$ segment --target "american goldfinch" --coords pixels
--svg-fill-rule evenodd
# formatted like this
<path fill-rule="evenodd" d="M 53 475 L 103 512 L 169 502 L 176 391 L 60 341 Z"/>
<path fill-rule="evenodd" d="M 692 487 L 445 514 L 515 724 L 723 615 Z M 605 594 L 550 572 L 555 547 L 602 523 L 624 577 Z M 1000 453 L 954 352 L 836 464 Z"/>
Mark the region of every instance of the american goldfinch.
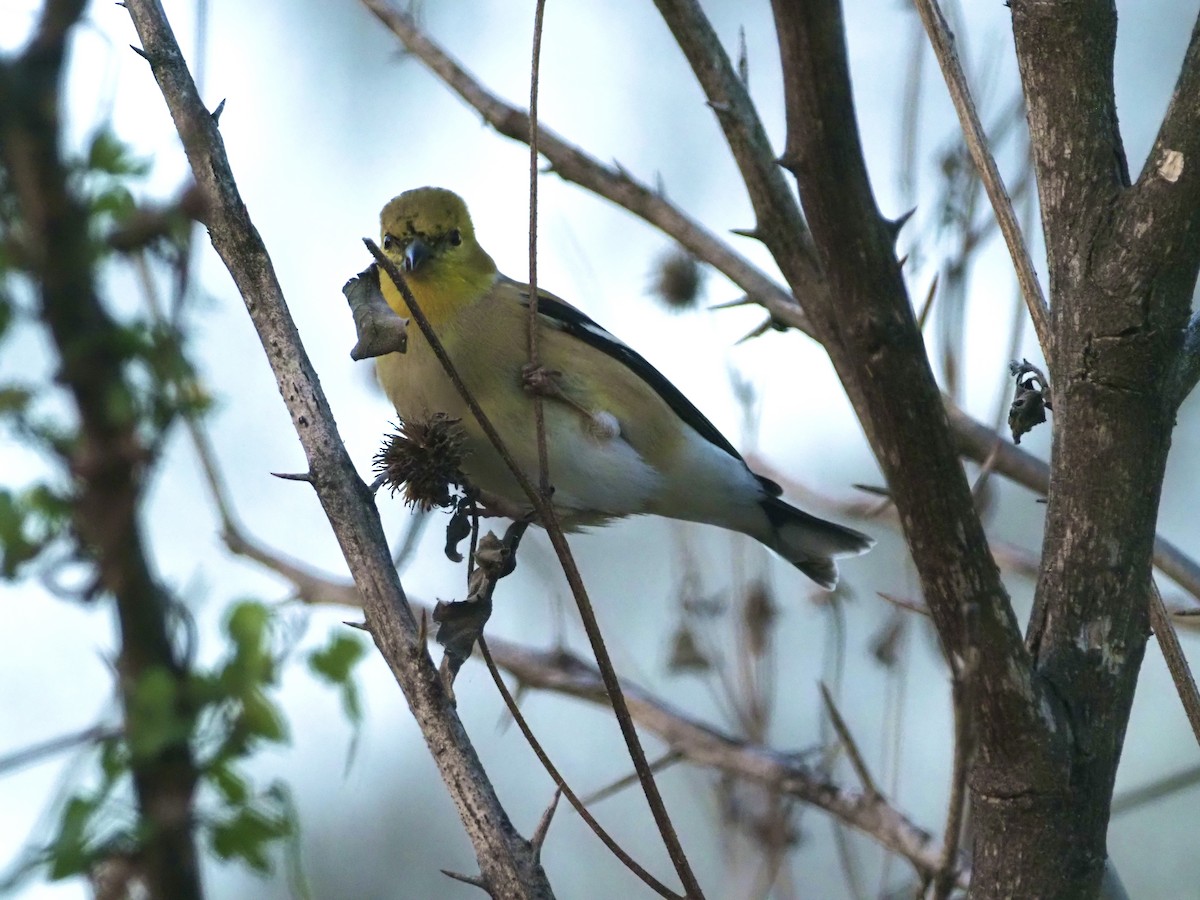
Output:
<path fill-rule="evenodd" d="M 863 554 L 874 542 L 865 535 L 805 513 L 781 500 L 779 486 L 751 472 L 735 448 L 691 402 L 645 359 L 562 299 L 539 290 L 539 355 L 543 379 L 552 389 L 542 391 L 553 505 L 565 530 L 578 530 L 630 515 L 651 514 L 715 525 L 756 538 L 826 589 L 836 586 L 835 557 Z M 528 286 L 503 276 L 477 240 L 466 205 L 460 197 L 445 189 L 428 187 L 407 191 L 388 202 L 381 212 L 381 250 L 401 269 L 413 294 L 471 393 L 493 424 L 518 465 L 535 484 L 539 468 L 535 422 L 527 368 Z M 376 360 L 379 381 L 402 419 L 427 419 L 438 412 L 459 418 L 466 433 L 465 474 L 475 486 L 517 507 L 531 508 L 527 498 L 482 431 L 419 330 L 410 327 L 407 352 L 386 354 Z M 410 316 L 399 289 L 383 274 L 380 288 L 395 313 Z"/>

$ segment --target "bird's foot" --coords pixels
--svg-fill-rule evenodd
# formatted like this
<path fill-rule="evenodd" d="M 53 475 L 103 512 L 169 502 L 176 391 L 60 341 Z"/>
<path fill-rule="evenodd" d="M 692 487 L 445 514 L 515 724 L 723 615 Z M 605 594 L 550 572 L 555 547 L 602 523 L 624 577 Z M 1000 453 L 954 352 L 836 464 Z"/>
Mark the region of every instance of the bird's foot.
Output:
<path fill-rule="evenodd" d="M 562 372 L 527 362 L 522 368 L 522 375 L 523 387 L 527 392 L 557 399 L 566 399 L 560 383 Z"/>

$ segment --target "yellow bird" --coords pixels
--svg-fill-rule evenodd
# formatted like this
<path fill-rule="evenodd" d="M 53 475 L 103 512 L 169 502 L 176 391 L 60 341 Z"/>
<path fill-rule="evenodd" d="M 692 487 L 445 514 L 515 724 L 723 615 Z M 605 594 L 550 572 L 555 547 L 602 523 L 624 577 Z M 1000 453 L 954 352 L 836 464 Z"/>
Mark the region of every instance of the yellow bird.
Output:
<path fill-rule="evenodd" d="M 631 515 L 652 514 L 718 526 L 750 536 L 768 546 L 826 589 L 837 583 L 836 557 L 862 554 L 875 542 L 864 534 L 810 515 L 782 501 L 776 484 L 751 472 L 736 449 L 691 402 L 645 359 L 562 299 L 539 290 L 539 358 L 553 386 L 543 402 L 553 503 L 565 530 L 577 530 Z M 466 205 L 460 197 L 445 189 L 426 187 L 405 192 L 391 200 L 381 212 L 381 248 L 398 267 L 464 381 L 531 482 L 538 482 L 538 456 L 532 397 L 526 378 L 529 287 L 503 276 L 477 240 Z M 410 327 L 407 353 L 390 353 L 377 359 L 379 381 L 402 419 L 427 419 L 438 411 L 460 419 L 466 434 L 465 474 L 475 486 L 521 508 L 531 508 L 527 497 L 485 436 L 418 328 Z M 411 315 L 395 284 L 382 274 L 381 289 L 391 308 L 404 318 Z"/>

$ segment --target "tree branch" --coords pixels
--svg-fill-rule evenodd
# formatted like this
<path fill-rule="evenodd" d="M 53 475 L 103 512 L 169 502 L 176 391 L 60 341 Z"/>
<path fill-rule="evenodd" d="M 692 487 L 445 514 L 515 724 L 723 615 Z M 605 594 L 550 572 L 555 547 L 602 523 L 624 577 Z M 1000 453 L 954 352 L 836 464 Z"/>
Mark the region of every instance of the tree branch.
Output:
<path fill-rule="evenodd" d="M 1069 712 L 1068 754 L 1060 785 L 1013 805 L 1008 785 L 975 777 L 979 833 L 990 835 L 980 846 L 977 876 L 992 887 L 989 896 L 1004 896 L 1037 871 L 1047 894 L 1094 894 L 1103 878 L 1110 799 L 1150 625 L 1155 525 L 1174 420 L 1180 356 L 1200 254 L 1194 187 L 1171 181 L 1182 173 L 1171 159 L 1152 160 L 1156 172 L 1132 188 L 1118 126 L 1113 78 L 1117 18 L 1114 0 L 1013 0 L 1013 27 L 1040 193 L 1052 295 L 1054 420 L 1051 480 L 1041 571 L 1027 637 L 1039 679 Z"/>
<path fill-rule="evenodd" d="M 773 5 L 780 43 L 788 134 L 783 163 L 796 177 L 833 299 L 827 311 L 837 338 L 826 345 L 844 384 L 857 386 L 864 400 L 858 414 L 873 423 L 869 436 L 896 505 L 928 605 L 947 656 L 962 656 L 969 650 L 964 618 L 972 616 L 979 665 L 972 671 L 972 695 L 978 699 L 980 744 L 997 756 L 1025 759 L 1034 735 L 1045 735 L 1053 726 L 1043 718 L 1041 690 L 1035 683 L 1017 623 L 988 548 L 894 253 L 890 227 L 877 210 L 866 173 L 853 108 L 840 7 L 833 0 L 799 3 L 777 0 Z M 1053 772 L 1023 769 L 1027 777 L 1055 778 Z"/>
<path fill-rule="evenodd" d="M 930 835 L 889 804 L 882 794 L 857 793 L 838 786 L 806 765 L 802 757 L 736 738 L 690 718 L 667 703 L 626 681 L 622 687 L 634 722 L 658 735 L 673 748 L 670 759 L 682 759 L 754 782 L 818 808 L 843 823 L 858 830 L 909 861 L 921 877 L 932 877 L 943 864 L 943 852 Z M 552 691 L 606 706 L 611 705 L 600 672 L 591 664 L 564 650 L 536 650 L 493 636 L 488 638 L 488 649 L 497 666 L 517 678 L 522 687 Z M 238 529 L 225 539 L 235 554 L 244 555 L 291 582 L 302 602 L 362 607 L 362 598 L 354 584 L 332 579 L 260 545 Z M 431 608 L 412 600 L 418 619 L 431 614 Z M 965 888 L 970 872 L 964 868 L 956 873 L 956 883 Z M 584 802 L 596 802 L 594 795 Z"/>
<path fill-rule="evenodd" d="M 1095 217 L 1083 210 L 1109 201 L 1130 182 L 1118 126 L 1112 77 L 1113 54 L 1116 37 L 1116 13 L 1111 0 L 1014 0 L 1011 5 L 1018 60 L 1026 101 L 1051 279 L 1056 279 L 1055 259 L 1066 265 L 1073 251 L 1083 251 L 1079 229 Z M 1069 310 L 1058 309 L 1054 315 L 1069 315 Z"/>
<path fill-rule="evenodd" d="M 1135 194 L 1148 194 L 1140 203 L 1155 210 L 1155 216 L 1146 218 L 1146 224 L 1153 232 L 1142 236 L 1142 242 L 1153 243 L 1181 231 L 1186 237 L 1181 241 L 1172 240 L 1173 249 L 1195 257 L 1196 231 L 1200 224 L 1200 84 L 1200 15 L 1192 32 L 1172 98 L 1151 151 L 1135 187 Z"/>
<path fill-rule="evenodd" d="M 356 474 L 337 432 L 329 406 L 298 336 L 268 256 L 239 195 L 215 122 L 203 105 L 158 0 L 129 0 L 127 5 L 150 65 L 173 117 L 199 187 L 207 203 L 206 223 L 214 246 L 225 263 L 245 301 L 309 461 L 315 489 L 333 527 L 361 595 L 372 635 L 401 687 L 473 843 L 483 879 L 495 897 L 551 898 L 553 892 L 533 851 L 513 827 L 498 800 L 419 635 L 418 625 L 399 583 L 369 492 Z"/>
<path fill-rule="evenodd" d="M 550 164 L 552 171 L 564 180 L 581 186 L 652 224 L 695 256 L 718 270 L 776 317 L 812 336 L 814 328 L 789 292 L 656 191 L 639 182 L 619 166 L 608 167 L 538 123 L 538 151 Z M 526 113 L 492 94 L 417 27 L 411 16 L 397 9 L 389 0 L 362 0 L 363 4 L 396 35 L 403 45 L 502 135 L 528 144 L 531 123 Z"/>
<path fill-rule="evenodd" d="M 817 300 L 827 295 L 815 250 L 796 197 L 788 186 L 747 89 L 697 0 L 654 0 L 659 11 L 689 63 L 723 131 L 748 192 L 756 217 L 753 235 L 770 250 L 802 308 L 817 327 L 818 339 L 827 340 L 827 330 L 814 316 L 814 311 L 825 308 Z"/>
<path fill-rule="evenodd" d="M 1052 354 L 1052 335 L 1050 330 L 1048 306 L 1009 196 L 992 155 L 954 45 L 954 39 L 935 0 L 917 0 L 916 5 L 947 84 L 948 89 L 958 115 L 967 147 L 993 207 L 997 222 L 1006 242 L 1015 267 L 1022 294 L 1034 325 L 1040 347 L 1049 367 Z"/>
<path fill-rule="evenodd" d="M 577 606 L 584 629 L 610 694 L 615 716 L 657 827 L 685 889 L 692 898 L 701 898 L 702 894 L 657 787 L 621 694 L 619 680 L 612 664 L 587 591 L 558 519 L 554 505 L 534 486 L 524 471 L 519 467 L 475 397 L 471 395 L 444 347 L 396 266 L 369 238 L 364 240 L 381 269 L 400 291 L 406 305 L 445 372 L 481 428 L 528 499 L 556 554 Z"/>
<path fill-rule="evenodd" d="M 185 699 L 186 666 L 173 645 L 169 626 L 173 597 L 154 577 L 140 525 L 146 470 L 153 457 L 139 435 L 135 401 L 125 368 L 128 356 L 122 327 L 111 317 L 97 292 L 89 233 L 90 214 L 73 191 L 60 140 L 60 86 L 67 39 L 86 6 L 81 0 L 48 0 L 31 42 L 16 60 L 0 60 L 0 154 L 18 204 L 24 248 L 39 295 L 41 317 L 51 335 L 60 362 L 56 377 L 69 391 L 79 417 L 79 432 L 65 455 L 75 481 L 71 522 L 84 556 L 96 565 L 95 593 L 108 592 L 114 599 L 120 632 L 117 672 L 124 713 L 124 733 L 133 740 L 144 728 L 138 700 L 148 675 L 161 675 L 169 679 L 174 701 L 158 713 L 191 725 L 193 713 Z M 198 773 L 189 742 L 190 730 L 129 755 L 139 821 L 137 833 L 140 871 L 154 896 L 196 900 L 203 895 L 194 835 L 194 796 Z"/>

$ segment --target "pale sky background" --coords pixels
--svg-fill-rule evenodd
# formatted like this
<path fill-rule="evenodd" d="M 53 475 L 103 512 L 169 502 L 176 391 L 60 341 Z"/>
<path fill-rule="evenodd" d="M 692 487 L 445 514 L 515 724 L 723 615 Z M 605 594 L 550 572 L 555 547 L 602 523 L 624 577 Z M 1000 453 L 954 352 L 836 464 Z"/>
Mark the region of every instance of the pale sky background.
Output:
<path fill-rule="evenodd" d="M 489 131 L 356 2 L 212 2 L 205 57 L 205 102 L 227 101 L 220 125 L 240 189 L 261 232 L 352 457 L 364 474 L 392 415 L 365 365 L 349 360 L 354 328 L 339 288 L 368 262 L 360 237 L 376 236 L 378 210 L 394 193 L 427 183 L 453 188 L 469 202 L 481 241 L 508 275 L 525 278 L 528 150 Z M 584 309 L 658 365 L 739 447 L 748 445 L 730 383 L 731 370 L 756 386 L 763 410 L 755 445 L 774 464 L 827 495 L 849 497 L 853 482 L 878 483 L 877 470 L 826 360 L 810 340 L 791 332 L 732 346 L 763 317 L 754 309 L 672 316 L 649 299 L 650 272 L 669 242 L 633 217 L 549 175 L 541 180 L 539 283 Z M 305 863 L 317 898 L 468 898 L 478 892 L 446 880 L 437 870 L 474 871 L 471 849 L 398 689 L 375 654 L 360 667 L 368 719 L 357 754 L 347 768 L 350 737 L 335 696 L 296 666 L 286 676 L 281 698 L 292 724 L 292 746 L 262 753 L 252 766 L 257 779 L 287 778 L 300 805 Z M 560 135 L 652 184 L 660 174 L 669 197 L 717 233 L 752 224 L 750 208 L 712 114 L 651 3 L 550 0 L 544 39 L 540 117 Z M 829 609 L 813 605 L 808 581 L 755 546 L 707 528 L 640 519 L 571 540 L 620 669 L 698 717 L 728 728 L 703 681 L 665 673 L 682 546 L 706 560 L 704 590 L 725 589 L 729 559 L 766 566 L 782 612 L 774 746 L 800 750 L 821 740 L 817 680 L 829 677 Z M 302 470 L 305 460 L 248 318 L 225 270 L 201 234 L 201 297 L 194 306 L 192 354 L 217 401 L 210 433 L 249 534 L 334 576 L 345 573 L 338 549 L 311 489 L 268 474 Z M 841 707 L 887 791 L 916 822 L 940 836 L 949 779 L 949 686 L 931 632 L 911 621 L 903 674 L 873 663 L 868 646 L 891 612 L 874 591 L 915 594 L 915 578 L 889 525 L 870 523 L 881 546 L 842 569 L 856 599 L 845 607 L 847 665 Z M 84 609 L 26 582 L 0 594 L 0 755 L 112 717 L 112 624 L 106 603 Z M 138 41 L 125 10 L 98 2 L 75 37 L 68 92 L 71 140 L 78 144 L 103 120 L 155 164 L 141 196 L 172 197 L 189 177 L 182 151 L 148 66 L 126 46 Z M 194 458 L 181 430 L 167 448 L 146 516 L 158 571 L 186 599 L 200 626 L 202 660 L 216 658 L 222 610 L 236 597 L 286 600 L 287 585 L 226 553 Z M 915 19 L 900 0 L 846 0 L 850 53 L 860 122 L 881 210 L 897 216 L 908 206 L 897 169 L 903 80 Z M 1168 99 L 1198 1 L 1119 2 L 1118 103 L 1131 170 L 1138 172 Z M 421 16 L 430 33 L 495 92 L 525 105 L 533 3 L 508 0 L 425 0 Z M 1200 898 L 1194 788 L 1112 822 L 1109 849 L 1133 897 Z M 460 711 L 512 817 L 528 835 L 551 796 L 551 785 L 515 728 L 507 727 L 487 672 L 472 662 L 457 683 Z M 629 767 L 612 717 L 580 704 L 531 693 L 522 706 L 552 757 L 581 794 L 621 777 Z M 966 407 L 990 420 L 1006 358 L 1014 279 L 1003 248 L 993 244 L 974 269 L 968 315 Z M 541 533 L 526 538 L 518 572 L 499 589 L 492 633 L 547 647 L 563 627 L 573 646 L 584 646 L 565 585 Z M 1195 764 L 1198 753 L 1156 647 L 1150 644 L 1117 791 Z M 676 766 L 660 779 L 684 842 L 711 897 L 736 897 L 754 858 L 723 849 L 710 773 Z M 564 805 L 552 827 L 544 859 L 560 897 L 600 899 L 642 890 Z M 943 84 L 927 58 L 916 216 L 900 246 L 919 240 L 926 266 L 909 275 L 914 296 L 923 296 L 943 250 L 933 232 L 937 158 L 956 128 Z M 90 780 L 93 759 L 56 758 L 0 779 L 0 872 L 29 837 L 46 837 L 45 806 L 72 771 Z M 705 6 L 730 50 L 745 27 L 751 89 L 775 146 L 782 147 L 781 88 L 768 3 L 709 2 Z M 959 43 L 977 80 L 986 67 L 985 116 L 1002 108 L 1016 85 L 1008 10 L 999 1 L 971 6 Z M 1179 416 L 1159 530 L 1195 555 L 1195 464 L 1200 438 L 1194 397 Z M 801 898 L 846 897 L 829 823 L 819 812 L 803 812 L 791 876 Z M 629 791 L 596 807 L 597 815 L 662 878 L 671 873 L 641 796 Z M 462 570 L 444 559 L 438 518 L 402 581 L 412 596 L 426 600 L 462 596 Z M 1001 490 L 993 532 L 1028 549 L 1040 546 L 1042 508 L 1023 490 Z M 209 864 L 204 874 L 211 897 L 287 897 L 284 881 L 257 882 L 236 868 Z M 0 376 L 45 372 L 49 355 L 39 335 L 27 332 L 4 347 Z M 19 47 L 40 3 L 0 0 L 0 48 Z M 23 485 L 42 465 L 4 434 L 0 449 L 5 484 Z M 355 610 L 291 610 L 314 647 Z M 190 62 L 196 62 L 195 2 L 164 3 Z M 880 884 L 879 856 L 869 839 L 852 836 L 869 894 Z M 19 898 L 86 897 L 83 884 L 34 884 Z M 706 305 L 735 299 L 738 290 L 714 273 L 705 284 Z M 408 515 L 398 501 L 382 501 L 385 525 L 396 536 Z M 133 309 L 138 295 L 118 278 L 110 294 L 120 309 Z M 1014 599 L 1024 615 L 1033 586 L 1010 576 Z M 1022 444 L 1045 456 L 1050 431 L 1042 427 Z M 763 249 L 732 237 L 739 250 L 766 265 Z M 887 884 L 901 885 L 908 867 L 895 860 Z M 898 759 L 893 742 L 896 716 L 903 736 Z M 1195 658 L 1197 638 L 1184 635 L 1184 648 Z"/>

